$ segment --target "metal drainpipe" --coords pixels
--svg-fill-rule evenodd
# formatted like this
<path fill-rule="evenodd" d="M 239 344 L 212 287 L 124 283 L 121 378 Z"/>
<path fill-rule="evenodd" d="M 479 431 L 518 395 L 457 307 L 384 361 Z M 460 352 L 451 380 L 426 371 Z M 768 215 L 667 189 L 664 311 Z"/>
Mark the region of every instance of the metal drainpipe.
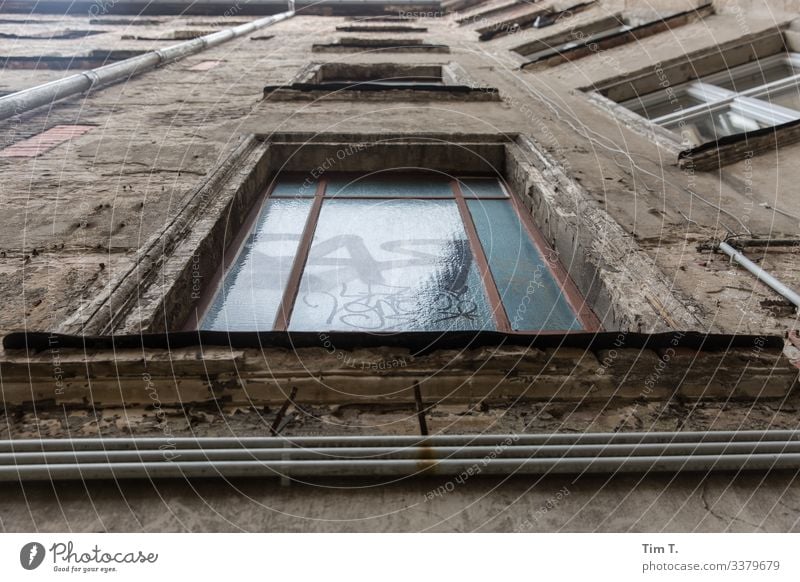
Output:
<path fill-rule="evenodd" d="M 170 449 L 170 455 L 182 461 L 300 461 L 310 460 L 329 461 L 375 461 L 393 459 L 478 459 L 495 457 L 504 459 L 618 457 L 702 455 L 800 453 L 800 441 L 767 441 L 763 442 L 644 444 L 634 445 L 594 445 L 515 447 L 429 447 L 422 451 L 423 447 L 388 448 L 382 447 L 350 448 L 331 448 L 209 449 Z M 136 450 L 52 451 L 0 453 L 0 466 L 43 464 L 150 462 L 167 461 L 164 449 Z"/>
<path fill-rule="evenodd" d="M 800 308 L 800 294 L 791 289 L 779 280 L 759 266 L 750 260 L 726 242 L 721 242 L 718 247 L 735 262 L 742 266 L 759 280 L 767 285 L 796 306 Z"/>
<path fill-rule="evenodd" d="M 607 474 L 698 471 L 747 471 L 796 470 L 800 468 L 800 453 L 760 453 L 754 454 L 670 455 L 654 456 L 519 458 L 413 459 L 349 460 L 182 461 L 179 456 L 156 462 L 123 462 L 15 464 L 0 466 L 0 481 L 121 479 L 126 478 L 256 477 L 360 477 L 373 478 L 379 476 L 406 477 L 440 475 L 457 475 L 480 468 L 481 475 L 525 475 L 603 473 Z"/>
<path fill-rule="evenodd" d="M 383 447 L 502 446 L 527 446 L 597 444 L 694 443 L 707 443 L 800 441 L 800 430 L 738 430 L 734 431 L 716 431 L 585 433 L 443 435 L 419 436 L 402 435 L 384 436 L 250 437 L 174 437 L 71 438 L 63 439 L 22 439 L 0 440 L 0 452 L 106 450 L 148 450 L 168 446 L 180 449 L 228 449 L 282 448 L 288 446 L 302 448 L 326 447 L 335 450 L 340 447 Z"/>
<path fill-rule="evenodd" d="M 83 93 L 95 87 L 132 77 L 161 65 L 178 60 L 294 16 L 294 10 L 267 17 L 201 37 L 93 69 L 0 97 L 0 119 L 5 119 L 76 94 Z"/>

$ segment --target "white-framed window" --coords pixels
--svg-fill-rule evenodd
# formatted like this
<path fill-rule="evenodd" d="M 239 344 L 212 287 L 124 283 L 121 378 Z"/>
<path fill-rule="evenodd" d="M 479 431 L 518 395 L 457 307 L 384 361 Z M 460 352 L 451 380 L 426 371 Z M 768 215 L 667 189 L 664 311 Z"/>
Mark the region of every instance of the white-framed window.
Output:
<path fill-rule="evenodd" d="M 800 119 L 800 52 L 778 54 L 681 84 L 621 102 L 624 107 L 679 135 L 682 142 L 689 147 L 698 146 L 724 137 L 775 126 Z"/>

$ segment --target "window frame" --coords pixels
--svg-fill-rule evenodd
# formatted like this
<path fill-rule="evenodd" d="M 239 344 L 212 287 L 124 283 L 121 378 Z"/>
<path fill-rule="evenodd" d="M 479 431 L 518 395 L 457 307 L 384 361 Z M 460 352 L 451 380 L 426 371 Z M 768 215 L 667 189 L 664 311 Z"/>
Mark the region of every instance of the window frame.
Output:
<path fill-rule="evenodd" d="M 446 200 L 455 201 L 491 311 L 491 316 L 497 332 L 518 335 L 561 335 L 567 333 L 595 333 L 602 329 L 600 322 L 548 243 L 521 202 L 502 177 L 466 174 L 448 179 L 453 196 L 419 196 L 389 197 L 381 196 L 325 196 L 328 181 L 346 176 L 353 177 L 353 172 L 331 172 L 318 178 L 313 196 L 299 197 L 312 202 L 285 286 L 279 308 L 272 327 L 258 332 L 288 332 L 294 306 L 300 289 L 300 285 L 313 242 L 324 200 L 341 199 L 376 200 Z M 581 330 L 514 330 L 500 294 L 474 223 L 467 200 L 508 200 L 526 235 L 539 252 L 559 291 L 581 326 Z M 246 238 L 252 233 L 258 219 L 269 200 L 296 198 L 292 196 L 273 196 L 273 192 L 280 180 L 299 176 L 294 172 L 288 172 L 274 177 L 255 202 L 246 219 L 226 250 L 211 283 L 202 294 L 196 306 L 183 326 L 184 331 L 198 331 L 220 290 L 230 269 L 244 250 Z M 471 198 L 464 195 L 459 181 L 475 178 L 495 178 L 504 192 L 506 197 Z M 431 176 L 431 173 L 396 172 L 408 177 Z M 373 333 L 355 331 L 351 333 Z"/>
<path fill-rule="evenodd" d="M 800 52 L 787 51 L 752 61 L 727 70 L 718 71 L 700 78 L 682 83 L 671 89 L 674 95 L 687 95 L 703 102 L 652 119 L 640 112 L 647 109 L 648 104 L 663 102 L 667 89 L 662 89 L 640 97 L 636 97 L 617 103 L 622 107 L 639 117 L 656 126 L 662 127 L 680 141 L 679 132 L 669 126 L 682 123 L 689 123 L 700 118 L 729 108 L 738 113 L 774 127 L 800 119 L 800 108 L 795 110 L 761 99 L 776 91 L 800 86 Z M 716 85 L 716 83 L 752 74 L 757 74 L 778 63 L 785 63 L 799 71 L 797 74 L 767 83 L 739 92 Z M 698 147 L 704 144 L 695 144 L 691 147 Z"/>
<path fill-rule="evenodd" d="M 647 15 L 643 17 L 628 10 L 582 24 L 548 37 L 529 42 L 511 49 L 523 58 L 520 69 L 532 69 L 552 67 L 584 58 L 602 51 L 616 48 L 694 23 L 714 13 L 713 3 L 707 2 L 691 9 L 660 15 Z M 528 50 L 537 43 L 544 47 L 534 51 Z"/>

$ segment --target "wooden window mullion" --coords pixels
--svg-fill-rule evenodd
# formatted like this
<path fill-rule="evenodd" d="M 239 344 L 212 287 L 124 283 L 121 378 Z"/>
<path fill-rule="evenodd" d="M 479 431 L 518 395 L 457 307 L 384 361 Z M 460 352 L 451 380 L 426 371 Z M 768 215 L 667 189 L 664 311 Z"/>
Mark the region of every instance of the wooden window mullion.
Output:
<path fill-rule="evenodd" d="M 478 266 L 479 271 L 490 305 L 497 330 L 503 332 L 511 332 L 511 326 L 498 289 L 493 277 L 469 209 L 457 180 L 452 180 L 451 184 L 469 242 L 472 253 Z"/>
<path fill-rule="evenodd" d="M 274 331 L 287 331 L 295 301 L 299 292 L 299 285 L 307 262 L 317 225 L 324 197 L 326 183 L 326 179 L 321 179 L 318 184 L 312 204 L 294 260 L 274 325 Z"/>

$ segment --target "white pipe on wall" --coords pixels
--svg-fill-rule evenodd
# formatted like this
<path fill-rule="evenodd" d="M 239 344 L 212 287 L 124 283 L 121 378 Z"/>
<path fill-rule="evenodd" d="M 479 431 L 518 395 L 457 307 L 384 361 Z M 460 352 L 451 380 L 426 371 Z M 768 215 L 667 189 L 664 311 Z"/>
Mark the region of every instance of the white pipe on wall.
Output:
<path fill-rule="evenodd" d="M 742 266 L 759 280 L 764 283 L 797 307 L 800 307 L 800 295 L 769 273 L 749 259 L 726 242 L 721 242 L 718 247 L 735 262 Z"/>
<path fill-rule="evenodd" d="M 85 92 L 95 87 L 132 77 L 161 65 L 178 60 L 294 16 L 294 11 L 289 11 L 267 17 L 158 50 L 86 71 L 57 80 L 0 97 L 0 119 L 5 119 L 76 94 Z"/>

